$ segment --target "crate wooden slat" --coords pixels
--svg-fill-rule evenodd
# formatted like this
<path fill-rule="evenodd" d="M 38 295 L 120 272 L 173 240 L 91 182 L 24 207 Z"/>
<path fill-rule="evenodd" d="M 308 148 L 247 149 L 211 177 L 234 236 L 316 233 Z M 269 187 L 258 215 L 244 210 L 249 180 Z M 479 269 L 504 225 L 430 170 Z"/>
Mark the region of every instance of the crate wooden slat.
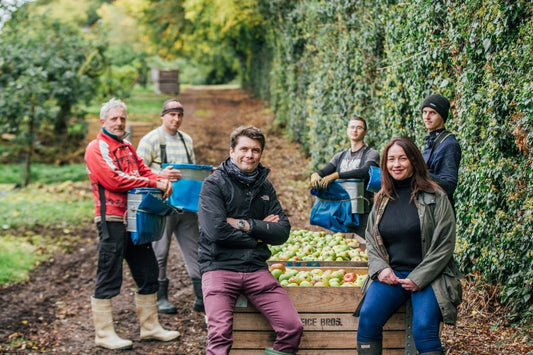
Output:
<path fill-rule="evenodd" d="M 266 263 L 270 265 L 278 263 L 286 265 L 288 267 L 323 267 L 348 268 L 361 267 L 368 268 L 368 262 L 364 261 L 303 261 L 281 260 L 268 260 Z"/>
<path fill-rule="evenodd" d="M 355 353 L 353 349 L 344 350 L 338 349 L 328 349 L 326 354 L 323 350 L 304 349 L 297 352 L 298 355 L 354 355 Z M 233 349 L 230 351 L 230 355 L 264 355 L 264 349 L 257 350 L 247 349 Z M 404 355 L 404 349 L 383 349 L 382 355 Z"/>
<path fill-rule="evenodd" d="M 357 331 L 315 332 L 304 332 L 300 344 L 301 351 L 308 350 L 321 350 L 325 353 L 329 353 L 329 349 L 340 350 L 351 350 L 353 354 L 356 349 L 356 341 Z M 241 331 L 233 331 L 233 349 L 264 349 L 271 346 L 275 340 L 275 336 L 274 332 Z M 387 331 L 383 341 L 383 348 L 391 350 L 404 350 L 405 334 L 403 331 Z"/>
<path fill-rule="evenodd" d="M 347 312 L 353 312 L 361 297 L 360 288 L 354 287 L 286 287 L 285 289 L 299 313 L 312 312 L 312 313 Z M 236 308 L 236 312 L 244 313 L 248 312 L 257 313 L 258 311 L 249 303 L 244 307 L 239 307 L 239 301 Z"/>
<path fill-rule="evenodd" d="M 305 331 L 333 331 L 342 328 L 357 331 L 358 318 L 353 316 L 351 312 L 349 313 L 303 313 L 299 312 L 300 316 L 304 325 Z M 272 327 L 265 317 L 258 317 L 257 313 L 235 313 L 234 318 L 234 325 L 233 329 L 238 331 L 254 329 L 258 331 L 271 331 Z M 384 330 L 396 330 L 403 331 L 405 328 L 405 313 L 395 313 L 384 327 Z"/>

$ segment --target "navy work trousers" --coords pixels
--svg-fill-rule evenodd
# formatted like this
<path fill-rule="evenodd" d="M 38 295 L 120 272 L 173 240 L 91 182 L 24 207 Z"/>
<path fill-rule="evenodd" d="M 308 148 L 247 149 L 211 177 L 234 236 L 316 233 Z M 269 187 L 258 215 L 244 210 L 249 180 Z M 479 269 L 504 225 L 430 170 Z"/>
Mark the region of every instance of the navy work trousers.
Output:
<path fill-rule="evenodd" d="M 152 247 L 151 243 L 140 245 L 134 245 L 124 224 L 120 222 L 106 222 L 109 233 L 104 233 L 101 222 L 97 222 L 97 227 L 99 236 L 98 253 L 98 262 L 94 297 L 98 299 L 109 299 L 119 294 L 122 282 L 123 272 L 123 261 L 125 259 L 130 269 L 132 276 L 138 287 L 137 292 L 140 294 L 152 294 L 158 291 L 158 283 L 157 279 L 158 271 L 158 265 Z"/>

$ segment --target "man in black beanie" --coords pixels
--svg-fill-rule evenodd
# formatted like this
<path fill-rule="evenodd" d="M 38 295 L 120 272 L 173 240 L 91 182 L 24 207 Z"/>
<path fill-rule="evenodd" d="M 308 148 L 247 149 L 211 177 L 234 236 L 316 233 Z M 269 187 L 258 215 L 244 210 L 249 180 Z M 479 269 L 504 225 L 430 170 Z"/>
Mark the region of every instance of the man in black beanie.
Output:
<path fill-rule="evenodd" d="M 426 144 L 423 154 L 424 159 L 428 167 L 432 179 L 440 185 L 446 192 L 455 212 L 455 205 L 453 196 L 458 182 L 458 173 L 461 157 L 461 149 L 454 135 L 445 129 L 445 123 L 448 118 L 450 105 L 448 99 L 438 94 L 432 94 L 423 101 L 421 109 L 424 123 L 429 133 L 425 138 Z"/>

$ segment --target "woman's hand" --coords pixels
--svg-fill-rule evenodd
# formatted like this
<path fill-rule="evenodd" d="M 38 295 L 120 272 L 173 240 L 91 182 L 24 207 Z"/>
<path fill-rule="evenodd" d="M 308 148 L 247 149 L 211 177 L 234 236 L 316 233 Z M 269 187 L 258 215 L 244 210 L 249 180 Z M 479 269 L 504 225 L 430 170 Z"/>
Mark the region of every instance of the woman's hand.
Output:
<path fill-rule="evenodd" d="M 405 279 L 400 279 L 397 281 L 401 284 L 402 288 L 408 291 L 415 292 L 419 290 L 419 289 L 418 285 L 411 280 L 407 278 Z"/>
<path fill-rule="evenodd" d="M 386 268 L 381 271 L 378 275 L 378 280 L 386 284 L 392 285 L 396 285 L 399 281 L 399 278 L 395 275 L 393 270 L 391 269 L 393 268 Z"/>

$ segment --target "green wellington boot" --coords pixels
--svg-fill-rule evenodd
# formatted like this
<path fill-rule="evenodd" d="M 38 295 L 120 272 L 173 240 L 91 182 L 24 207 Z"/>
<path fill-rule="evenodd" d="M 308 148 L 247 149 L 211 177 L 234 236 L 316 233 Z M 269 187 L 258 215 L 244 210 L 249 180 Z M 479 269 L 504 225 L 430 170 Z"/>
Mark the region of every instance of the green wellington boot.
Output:
<path fill-rule="evenodd" d="M 157 294 L 157 306 L 158 312 L 168 314 L 176 314 L 177 310 L 175 306 L 168 300 L 168 291 L 169 281 L 170 280 L 166 279 L 159 282 L 159 286 Z"/>
<path fill-rule="evenodd" d="M 200 279 L 195 278 L 191 279 L 195 296 L 195 300 L 193 306 L 194 311 L 199 312 L 205 312 L 203 300 L 203 295 L 201 285 L 201 279 Z"/>

